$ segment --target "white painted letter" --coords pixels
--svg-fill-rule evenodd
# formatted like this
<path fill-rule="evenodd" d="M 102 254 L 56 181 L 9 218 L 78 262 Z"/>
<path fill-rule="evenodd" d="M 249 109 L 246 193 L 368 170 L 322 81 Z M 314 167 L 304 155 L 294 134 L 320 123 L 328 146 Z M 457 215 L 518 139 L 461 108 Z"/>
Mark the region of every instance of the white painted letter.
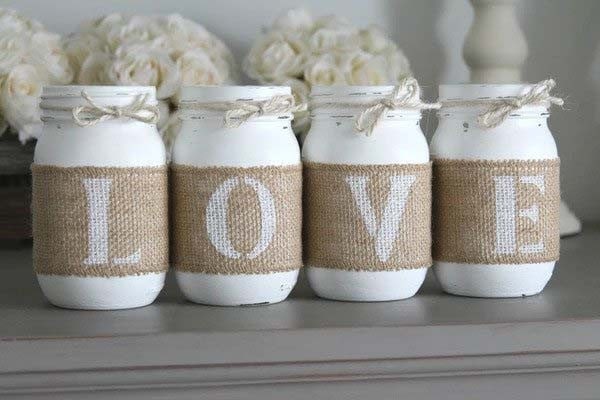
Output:
<path fill-rule="evenodd" d="M 526 209 L 516 211 L 516 205 L 517 201 L 516 197 L 515 180 L 513 176 L 497 176 L 493 178 L 495 182 L 496 216 L 496 248 L 495 250 L 497 254 L 515 254 L 517 250 L 516 225 L 516 216 L 530 219 L 533 223 L 537 223 L 539 219 L 539 207 L 535 204 Z M 523 176 L 519 178 L 519 182 L 525 184 L 534 184 L 543 195 L 545 191 L 544 175 L 536 175 L 534 176 Z M 519 247 L 519 251 L 526 254 L 537 253 L 543 252 L 544 245 L 541 239 L 538 243 L 530 244 L 525 244 Z"/>
<path fill-rule="evenodd" d="M 235 177 L 226 180 L 220 185 L 210 197 L 206 210 L 206 227 L 210 241 L 219 253 L 229 258 L 238 259 L 242 257 L 249 259 L 253 259 L 260 255 L 269 245 L 273 238 L 276 227 L 276 212 L 274 199 L 269 189 L 260 182 L 255 179 L 248 177 L 241 178 Z M 243 254 L 236 250 L 230 240 L 229 235 L 227 222 L 228 200 L 232 190 L 241 183 L 245 184 L 253 188 L 257 194 L 260 207 L 261 219 L 261 228 L 259 240 L 255 247 L 247 254 Z"/>
<path fill-rule="evenodd" d="M 389 259 L 398 233 L 400 223 L 411 187 L 417 178 L 413 175 L 392 176 L 389 178 L 390 186 L 390 190 L 386 200 L 381 222 L 379 226 L 367 191 L 368 177 L 364 176 L 349 176 L 345 179 L 350 187 L 355 203 L 359 210 L 367 231 L 371 237 L 375 239 L 376 254 L 380 261 L 385 262 Z"/>
<path fill-rule="evenodd" d="M 109 233 L 108 214 L 109 210 L 111 179 L 103 178 L 89 178 L 83 179 L 88 205 L 88 256 L 84 261 L 84 265 L 108 264 Z M 131 264 L 139 263 L 141 255 L 140 248 L 130 255 L 122 258 L 114 258 L 113 262 L 118 265 Z"/>

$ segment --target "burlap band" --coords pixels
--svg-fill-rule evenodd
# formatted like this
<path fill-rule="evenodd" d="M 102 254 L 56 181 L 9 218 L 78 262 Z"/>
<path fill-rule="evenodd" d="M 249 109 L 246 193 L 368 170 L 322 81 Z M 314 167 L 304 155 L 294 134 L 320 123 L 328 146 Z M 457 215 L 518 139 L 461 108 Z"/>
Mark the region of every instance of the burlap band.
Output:
<path fill-rule="evenodd" d="M 438 159 L 434 161 L 433 185 L 434 189 L 434 220 L 433 255 L 435 260 L 452 262 L 482 264 L 511 264 L 536 263 L 557 260 L 559 256 L 559 209 L 560 199 L 559 176 L 559 160 L 525 161 L 510 160 L 506 161 L 479 161 Z"/>
<path fill-rule="evenodd" d="M 33 164 L 32 169 L 32 201 L 34 246 L 33 261 L 35 272 L 43 274 L 107 277 L 135 275 L 166 271 L 168 267 L 168 188 L 166 167 L 71 167 L 67 168 Z"/>
<path fill-rule="evenodd" d="M 301 243 L 302 213 L 301 209 L 302 177 L 301 166 L 273 166 L 242 168 L 232 167 L 195 167 L 172 164 L 171 171 L 172 226 L 172 260 L 174 268 L 180 271 L 216 274 L 261 274 L 299 269 L 302 264 Z"/>
<path fill-rule="evenodd" d="M 305 263 L 310 266 L 348 270 L 379 271 L 421 268 L 431 266 L 431 164 L 391 165 L 344 165 L 315 163 L 309 162 L 304 164 L 304 216 L 304 235 Z"/>

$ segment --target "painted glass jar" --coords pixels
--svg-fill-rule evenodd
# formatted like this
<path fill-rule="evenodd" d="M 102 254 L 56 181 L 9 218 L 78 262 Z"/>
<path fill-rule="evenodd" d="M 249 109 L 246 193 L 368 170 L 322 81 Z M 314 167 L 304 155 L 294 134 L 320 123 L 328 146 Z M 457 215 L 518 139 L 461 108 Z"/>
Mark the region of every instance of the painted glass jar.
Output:
<path fill-rule="evenodd" d="M 180 105 L 181 130 L 173 146 L 171 178 L 173 263 L 180 288 L 188 299 L 198 303 L 227 306 L 276 303 L 285 299 L 295 285 L 302 262 L 301 243 L 301 194 L 302 184 L 299 146 L 291 128 L 293 98 L 289 87 L 222 86 L 218 87 L 183 87 Z"/>
<path fill-rule="evenodd" d="M 41 100 L 43 131 L 37 143 L 32 167 L 33 183 L 32 201 L 34 246 L 33 263 L 41 289 L 50 302 L 61 307 L 81 309 L 119 309 L 143 306 L 153 302 L 162 288 L 168 265 L 168 195 L 165 150 L 155 124 L 158 118 L 154 87 L 57 86 L 44 88 Z"/>
<path fill-rule="evenodd" d="M 545 101 L 523 101 L 523 95 L 547 88 L 527 84 L 499 85 L 440 85 L 440 100 L 443 106 L 439 113 L 439 124 L 431 143 L 431 155 L 434 162 L 434 229 L 433 244 L 434 270 L 444 290 L 452 294 L 482 297 L 512 297 L 533 295 L 542 291 L 552 275 L 559 249 L 559 162 L 555 142 L 547 124 L 548 106 Z M 484 114 L 494 105 L 498 106 L 495 112 Z"/>
<path fill-rule="evenodd" d="M 391 86 L 346 87 L 314 87 L 311 94 L 311 111 L 312 125 L 303 146 L 305 227 L 304 236 L 305 262 L 310 285 L 320 297 L 349 301 L 382 301 L 403 299 L 413 296 L 422 284 L 431 261 L 430 245 L 431 169 L 427 143 L 420 127 L 421 113 L 419 109 L 400 107 L 383 111 L 371 132 L 357 132 L 357 121 L 363 111 L 371 105 L 384 104 L 393 95 L 395 88 Z"/>

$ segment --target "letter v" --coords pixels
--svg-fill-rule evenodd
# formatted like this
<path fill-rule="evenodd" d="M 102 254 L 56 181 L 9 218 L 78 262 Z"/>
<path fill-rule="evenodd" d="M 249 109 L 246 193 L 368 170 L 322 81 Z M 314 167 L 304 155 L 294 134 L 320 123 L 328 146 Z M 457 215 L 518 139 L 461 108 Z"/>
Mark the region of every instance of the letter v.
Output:
<path fill-rule="evenodd" d="M 385 207 L 382 214 L 382 219 L 379 227 L 367 190 L 367 186 L 369 178 L 365 176 L 349 176 L 345 179 L 349 186 L 353 196 L 355 203 L 358 208 L 369 235 L 375 239 L 375 246 L 376 254 L 380 261 L 385 262 L 389 259 L 395 242 L 397 238 L 401 220 L 411 188 L 416 179 L 416 175 L 395 175 L 389 177 L 390 187 L 389 193 L 385 202 Z"/>

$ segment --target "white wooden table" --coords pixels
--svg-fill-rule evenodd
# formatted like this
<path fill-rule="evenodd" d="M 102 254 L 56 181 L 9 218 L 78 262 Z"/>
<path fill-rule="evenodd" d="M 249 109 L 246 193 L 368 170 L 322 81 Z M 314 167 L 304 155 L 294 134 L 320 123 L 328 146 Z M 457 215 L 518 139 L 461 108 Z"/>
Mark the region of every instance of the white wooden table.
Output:
<path fill-rule="evenodd" d="M 562 260 L 547 290 L 541 295 L 529 298 L 490 300 L 455 297 L 443 294 L 431 275 L 415 298 L 399 302 L 358 304 L 319 300 L 302 282 L 287 302 L 263 307 L 223 308 L 200 306 L 185 302 L 172 281 L 154 305 L 140 309 L 112 312 L 72 311 L 55 308 L 44 301 L 31 270 L 31 250 L 0 251 L 0 398 L 115 399 L 333 399 L 460 399 L 600 399 L 600 226 L 587 226 L 584 235 L 563 240 Z"/>

